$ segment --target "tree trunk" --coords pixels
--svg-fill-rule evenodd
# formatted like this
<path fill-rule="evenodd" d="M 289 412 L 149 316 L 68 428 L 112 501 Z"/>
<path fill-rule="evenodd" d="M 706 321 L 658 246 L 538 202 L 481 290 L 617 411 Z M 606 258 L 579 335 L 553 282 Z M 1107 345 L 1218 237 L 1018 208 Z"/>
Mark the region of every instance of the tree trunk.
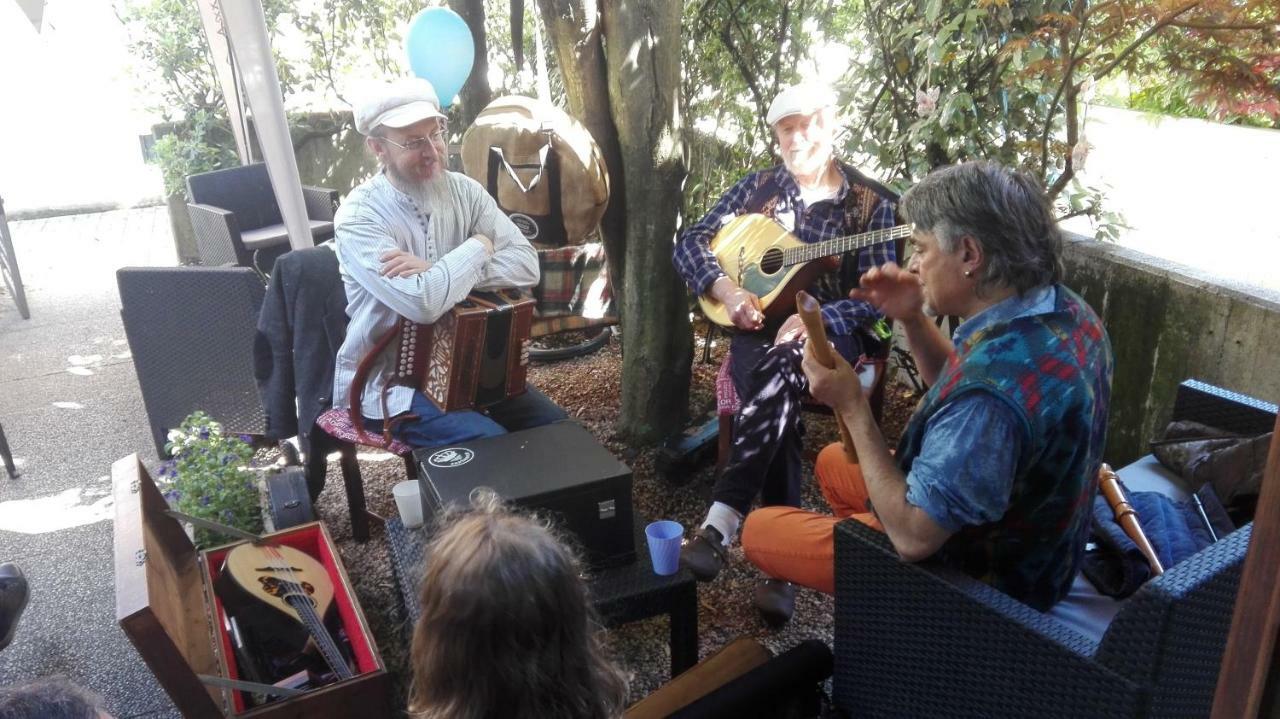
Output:
<path fill-rule="evenodd" d="M 610 109 L 606 61 L 601 36 L 601 20 L 595 1 L 571 0 L 537 0 L 547 35 L 553 47 L 564 82 L 570 114 L 581 121 L 600 147 L 609 173 L 610 201 L 601 223 L 606 252 L 609 259 L 610 279 L 616 302 L 624 307 L 626 228 L 626 196 L 622 157 L 617 131 Z M 678 32 L 673 38 L 678 42 Z"/>
<path fill-rule="evenodd" d="M 460 92 L 461 104 L 461 125 L 458 129 L 464 131 L 473 124 L 476 117 L 492 100 L 492 93 L 488 82 L 487 37 L 485 29 L 485 13 L 483 0 L 449 0 L 449 8 L 462 17 L 471 31 L 475 48 L 475 57 L 472 71 Z"/>
<path fill-rule="evenodd" d="M 626 256 L 622 320 L 624 348 L 620 433 L 638 442 L 654 441 L 684 427 L 691 373 L 692 339 L 685 291 L 672 266 L 671 255 L 678 224 L 684 174 L 679 109 L 681 0 L 640 0 L 633 2 L 606 0 L 602 3 L 607 52 L 610 104 L 618 133 L 625 187 L 626 217 Z"/>

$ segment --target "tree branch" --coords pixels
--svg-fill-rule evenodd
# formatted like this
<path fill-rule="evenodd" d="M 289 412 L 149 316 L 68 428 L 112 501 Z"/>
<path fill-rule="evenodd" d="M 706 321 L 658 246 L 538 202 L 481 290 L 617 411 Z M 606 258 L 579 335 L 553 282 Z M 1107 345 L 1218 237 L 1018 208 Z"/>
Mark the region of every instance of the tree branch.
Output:
<path fill-rule="evenodd" d="M 1189 21 L 1177 21 L 1169 23 L 1170 26 L 1188 29 L 1205 30 L 1256 30 L 1260 31 L 1269 29 L 1271 25 L 1263 23 L 1247 24 L 1239 24 L 1227 23 L 1219 24 L 1203 22 Z"/>
<path fill-rule="evenodd" d="M 1171 24 L 1180 16 L 1202 4 L 1204 0 L 1190 0 L 1158 20 L 1123 50 L 1109 63 L 1092 75 L 1096 79 L 1101 79 L 1109 74 L 1151 37 L 1165 27 Z"/>
<path fill-rule="evenodd" d="M 1055 220 L 1059 223 L 1078 216 L 1087 215 L 1093 215 L 1097 209 L 1093 204 L 1091 206 L 1077 210 L 1072 211 L 1064 215 L 1058 216 Z"/>

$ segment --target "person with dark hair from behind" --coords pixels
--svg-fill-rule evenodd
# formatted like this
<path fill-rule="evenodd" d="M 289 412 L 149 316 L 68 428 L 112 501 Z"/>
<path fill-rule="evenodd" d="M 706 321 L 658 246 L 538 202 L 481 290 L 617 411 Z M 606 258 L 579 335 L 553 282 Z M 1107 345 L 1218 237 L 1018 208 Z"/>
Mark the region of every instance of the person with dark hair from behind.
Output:
<path fill-rule="evenodd" d="M 111 715 L 101 708 L 103 703 L 100 698 L 79 687 L 63 676 L 52 676 L 17 687 L 0 689 L 0 719 L 111 719 Z"/>
<path fill-rule="evenodd" d="M 511 719 L 553 717 L 564 719 L 604 719 L 622 716 L 628 684 L 605 652 L 578 559 L 544 523 L 504 508 L 494 494 L 482 491 L 473 499 L 474 510 L 447 520 L 431 543 L 421 591 L 422 614 L 414 631 L 411 649 L 412 677 L 408 713 L 416 719 Z"/>
<path fill-rule="evenodd" d="M 860 463 L 848 463 L 837 444 L 822 450 L 814 472 L 836 517 L 783 507 L 766 507 L 748 515 L 743 532 L 744 554 L 767 574 L 832 593 L 834 582 L 833 523 L 851 517 L 883 530 L 903 561 L 936 557 L 1042 612 L 1065 597 L 1081 565 L 1104 446 L 1113 368 L 1112 350 L 1101 320 L 1086 302 L 1063 284 L 1062 237 L 1042 188 L 1033 178 L 994 163 L 972 162 L 935 170 L 901 198 L 900 210 L 914 224 L 913 253 L 906 270 L 890 263 L 866 273 L 852 296 L 869 301 L 901 324 L 922 377 L 931 385 L 909 422 L 895 455 L 888 450 L 848 363 L 837 357 L 837 367 L 827 370 L 809 354 L 802 365 L 812 394 L 846 421 Z M 950 339 L 944 336 L 929 316 L 964 317 Z"/>

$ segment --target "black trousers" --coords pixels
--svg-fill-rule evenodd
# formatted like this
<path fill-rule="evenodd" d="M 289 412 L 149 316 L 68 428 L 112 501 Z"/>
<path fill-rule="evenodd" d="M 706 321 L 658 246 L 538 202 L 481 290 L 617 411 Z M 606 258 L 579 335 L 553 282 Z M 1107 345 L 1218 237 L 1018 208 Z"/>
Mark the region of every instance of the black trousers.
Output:
<path fill-rule="evenodd" d="M 712 500 L 726 504 L 745 516 L 758 495 L 762 506 L 780 505 L 800 506 L 803 471 L 801 464 L 804 429 L 800 416 L 801 404 L 808 392 L 807 379 L 802 371 L 803 343 L 794 341 L 773 346 L 774 332 L 737 333 L 731 338 L 732 378 L 740 400 L 740 408 L 734 419 L 734 433 L 730 457 L 712 492 Z M 830 339 L 842 356 L 853 362 L 863 351 L 860 337 L 831 335 Z"/>

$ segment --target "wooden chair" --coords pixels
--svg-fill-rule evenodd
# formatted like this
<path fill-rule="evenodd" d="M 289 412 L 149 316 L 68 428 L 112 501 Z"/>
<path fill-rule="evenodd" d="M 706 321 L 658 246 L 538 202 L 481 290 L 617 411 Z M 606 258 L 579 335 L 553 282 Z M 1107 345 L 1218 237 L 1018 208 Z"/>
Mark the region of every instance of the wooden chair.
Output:
<path fill-rule="evenodd" d="M 327 470 L 327 455 L 336 448 L 341 454 L 340 464 L 351 520 L 353 537 L 359 542 L 365 542 L 369 536 L 369 519 L 374 519 L 379 527 L 384 518 L 367 510 L 363 481 L 356 455 L 357 446 L 364 446 L 389 452 L 403 458 L 408 480 L 417 479 L 417 470 L 413 460 L 412 447 L 395 439 L 386 443 L 380 433 L 370 432 L 360 435 L 352 424 L 346 408 L 334 408 L 322 413 L 316 423 L 316 430 L 311 437 L 311 450 L 307 458 L 307 476 L 312 477 L 323 477 Z"/>

